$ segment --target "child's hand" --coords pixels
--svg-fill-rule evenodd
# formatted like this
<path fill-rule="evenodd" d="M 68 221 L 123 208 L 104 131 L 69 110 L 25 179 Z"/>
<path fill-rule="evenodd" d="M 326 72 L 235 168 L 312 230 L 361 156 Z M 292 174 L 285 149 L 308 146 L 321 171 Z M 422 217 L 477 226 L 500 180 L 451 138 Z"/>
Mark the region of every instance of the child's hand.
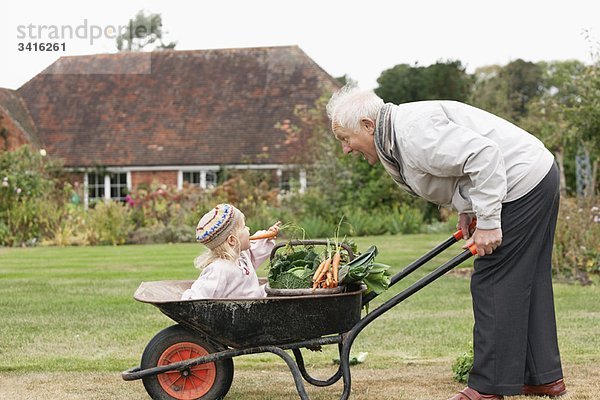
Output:
<path fill-rule="evenodd" d="M 268 229 L 266 233 L 254 233 L 256 234 L 250 236 L 249 238 L 250 240 L 269 239 L 275 239 L 280 229 L 281 222 L 279 221 L 269 228 Z"/>
<path fill-rule="evenodd" d="M 276 223 L 269 228 L 268 229 L 268 230 L 276 233 L 277 235 L 278 233 L 281 225 L 281 221 L 277 221 Z"/>

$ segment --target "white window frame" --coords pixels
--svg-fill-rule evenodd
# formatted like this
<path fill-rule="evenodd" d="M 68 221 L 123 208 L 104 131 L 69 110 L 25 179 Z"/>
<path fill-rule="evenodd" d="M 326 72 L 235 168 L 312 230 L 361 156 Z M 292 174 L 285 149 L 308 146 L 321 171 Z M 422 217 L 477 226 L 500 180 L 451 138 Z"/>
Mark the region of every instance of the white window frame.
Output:
<path fill-rule="evenodd" d="M 293 173 L 289 173 L 294 171 L 290 168 L 280 168 L 276 170 L 276 174 L 278 178 L 279 184 L 279 189 L 283 191 L 281 192 L 285 192 L 289 189 L 283 189 L 284 181 L 284 174 L 287 175 L 288 180 L 286 184 L 287 185 L 291 187 L 289 184 L 289 180 L 293 177 Z M 305 169 L 297 169 L 299 187 L 298 189 L 299 193 L 305 193 L 307 186 L 307 175 Z"/>
<path fill-rule="evenodd" d="M 207 168 L 182 169 L 178 171 L 178 182 L 177 187 L 180 191 L 183 187 L 184 181 L 183 177 L 184 173 L 199 173 L 200 175 L 199 184 L 194 184 L 203 189 L 210 187 L 216 186 L 217 182 L 217 174 L 220 168 L 218 167 L 211 167 Z M 208 183 L 207 178 L 207 174 L 212 175 L 214 174 L 214 183 Z"/>
<path fill-rule="evenodd" d="M 126 173 L 126 186 L 129 192 L 132 188 L 131 170 L 115 169 L 109 169 L 105 171 L 103 185 L 104 193 L 103 200 L 107 201 L 111 200 L 111 183 L 110 174 L 117 174 Z M 89 194 L 89 174 L 97 173 L 93 171 L 88 171 L 84 173 L 84 205 L 85 209 L 88 209 L 90 201 Z"/>

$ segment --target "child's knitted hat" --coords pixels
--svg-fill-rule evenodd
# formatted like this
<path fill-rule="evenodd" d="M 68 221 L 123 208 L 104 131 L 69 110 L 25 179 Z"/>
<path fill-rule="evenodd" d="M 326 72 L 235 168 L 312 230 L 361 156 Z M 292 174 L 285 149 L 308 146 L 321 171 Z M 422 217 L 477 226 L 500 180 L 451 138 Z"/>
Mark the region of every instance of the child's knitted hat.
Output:
<path fill-rule="evenodd" d="M 196 230 L 196 240 L 206 246 L 211 250 L 225 242 L 227 238 L 239 224 L 242 218 L 242 213 L 236 208 L 229 204 L 219 204 L 203 216 L 198 223 Z"/>

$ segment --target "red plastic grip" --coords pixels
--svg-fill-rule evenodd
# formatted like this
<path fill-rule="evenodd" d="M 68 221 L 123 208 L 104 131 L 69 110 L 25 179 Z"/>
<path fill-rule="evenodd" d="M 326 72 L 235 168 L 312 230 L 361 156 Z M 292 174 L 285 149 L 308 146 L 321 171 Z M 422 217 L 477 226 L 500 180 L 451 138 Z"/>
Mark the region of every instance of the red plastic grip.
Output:
<path fill-rule="evenodd" d="M 453 236 L 457 241 L 462 239 L 463 238 L 463 234 L 462 229 L 460 229 L 454 233 Z M 476 218 L 473 218 L 468 228 L 470 232 L 476 228 L 477 221 Z"/>
<path fill-rule="evenodd" d="M 475 244 L 471 244 L 473 245 L 469 246 L 469 249 L 473 255 L 477 255 L 478 254 L 476 245 Z"/>

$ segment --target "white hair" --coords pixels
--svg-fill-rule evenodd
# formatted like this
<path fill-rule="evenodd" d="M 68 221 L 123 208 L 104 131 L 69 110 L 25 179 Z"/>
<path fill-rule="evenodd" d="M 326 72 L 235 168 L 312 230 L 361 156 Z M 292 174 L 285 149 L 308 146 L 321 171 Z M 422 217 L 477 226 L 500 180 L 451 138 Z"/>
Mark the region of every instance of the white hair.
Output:
<path fill-rule="evenodd" d="M 360 120 L 363 118 L 369 118 L 375 121 L 378 113 L 385 102 L 379 97 L 371 90 L 363 90 L 351 84 L 347 84 L 338 91 L 333 94 L 326 107 L 327 114 L 331 121 L 336 123 L 343 127 L 354 131 L 358 131 L 360 127 Z"/>

